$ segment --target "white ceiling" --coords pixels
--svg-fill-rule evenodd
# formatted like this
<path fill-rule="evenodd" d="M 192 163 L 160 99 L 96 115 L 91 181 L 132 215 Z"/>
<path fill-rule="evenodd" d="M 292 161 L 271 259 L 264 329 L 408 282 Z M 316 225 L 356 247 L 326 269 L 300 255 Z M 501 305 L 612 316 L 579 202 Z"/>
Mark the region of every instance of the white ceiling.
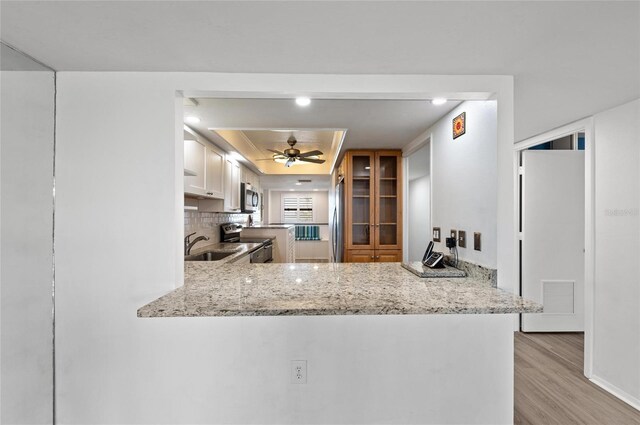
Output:
<path fill-rule="evenodd" d="M 640 93 L 640 2 L 590 1 L 549 2 L 545 1 L 514 2 L 456 1 L 395 2 L 385 1 L 297 2 L 71 1 L 1 1 L 0 35 L 3 40 L 58 70 L 97 71 L 189 71 L 301 73 L 513 75 L 515 88 L 515 135 L 518 140 L 639 97 Z"/>
<path fill-rule="evenodd" d="M 215 129 L 231 146 L 252 161 L 260 157 L 264 158 L 272 155 L 266 149 L 282 150 L 288 147 L 286 140 L 290 133 L 282 133 L 259 131 L 266 129 L 345 129 L 346 133 L 341 151 L 352 149 L 401 149 L 461 102 L 449 101 L 442 105 L 436 106 L 425 100 L 364 100 L 314 99 L 308 107 L 298 107 L 292 99 L 227 99 L 199 98 L 197 107 L 185 105 L 184 116 L 198 116 L 201 121 L 196 124 L 187 124 L 199 133 L 219 144 L 220 140 L 209 129 Z M 280 164 L 276 167 L 265 168 L 263 163 L 254 162 L 255 167 L 270 174 L 311 173 L 329 173 L 338 148 L 332 140 L 321 144 L 304 142 L 309 139 L 309 132 L 300 131 L 295 133 L 301 140 L 296 147 L 304 151 L 320 149 L 327 155 L 322 157 L 327 160 L 323 167 L 315 165 L 298 166 L 287 168 Z M 221 129 L 239 129 L 252 143 L 231 140 L 240 132 L 221 131 Z M 258 145 L 260 152 L 255 152 L 251 144 Z M 221 147 L 230 148 L 223 143 Z"/>

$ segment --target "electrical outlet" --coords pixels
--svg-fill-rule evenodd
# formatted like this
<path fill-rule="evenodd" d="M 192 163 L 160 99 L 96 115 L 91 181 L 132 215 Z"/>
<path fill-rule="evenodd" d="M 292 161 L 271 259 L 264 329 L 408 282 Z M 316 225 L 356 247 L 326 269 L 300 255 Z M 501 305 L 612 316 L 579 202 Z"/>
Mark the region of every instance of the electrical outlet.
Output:
<path fill-rule="evenodd" d="M 298 384 L 307 384 L 307 360 L 291 360 L 291 383 Z"/>
<path fill-rule="evenodd" d="M 460 230 L 458 232 L 458 246 L 464 248 L 466 248 L 466 231 Z"/>
<path fill-rule="evenodd" d="M 479 251 L 481 251 L 481 233 L 479 232 L 474 232 L 474 250 Z"/>
<path fill-rule="evenodd" d="M 441 230 L 440 227 L 433 227 L 433 231 L 432 240 L 435 242 L 439 242 L 441 241 L 441 237 L 440 234 Z"/>

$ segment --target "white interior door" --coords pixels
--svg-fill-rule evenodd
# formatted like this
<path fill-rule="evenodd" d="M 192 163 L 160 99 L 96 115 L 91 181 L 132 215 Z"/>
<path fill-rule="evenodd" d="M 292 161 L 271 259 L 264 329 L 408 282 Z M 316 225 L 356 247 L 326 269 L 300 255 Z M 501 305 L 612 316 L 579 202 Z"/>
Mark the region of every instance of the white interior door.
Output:
<path fill-rule="evenodd" d="M 523 151 L 522 236 L 522 297 L 544 304 L 543 314 L 522 314 L 522 330 L 533 332 L 556 331 L 584 331 L 584 286 L 585 184 L 584 151 Z"/>

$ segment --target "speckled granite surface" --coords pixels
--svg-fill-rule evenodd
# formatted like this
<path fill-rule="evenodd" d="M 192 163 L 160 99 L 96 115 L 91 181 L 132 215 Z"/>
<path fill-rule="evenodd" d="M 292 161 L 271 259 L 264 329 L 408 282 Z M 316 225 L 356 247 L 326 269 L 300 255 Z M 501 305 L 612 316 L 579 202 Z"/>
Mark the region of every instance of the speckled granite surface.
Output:
<path fill-rule="evenodd" d="M 465 277 L 466 273 L 463 271 L 446 264 L 444 268 L 430 268 L 423 265 L 420 261 L 415 261 L 417 262 L 403 263 L 400 265 L 404 268 L 411 272 L 417 276 L 423 278 L 446 278 L 444 277 L 454 278 Z"/>
<path fill-rule="evenodd" d="M 465 261 L 466 260 L 459 260 L 456 267 L 466 273 L 469 278 L 480 280 L 484 280 L 488 282 L 493 288 L 497 287 L 497 270 Z M 451 256 L 445 256 L 446 263 L 451 264 L 453 260 L 452 260 Z"/>
<path fill-rule="evenodd" d="M 430 279 L 420 278 L 403 268 L 400 263 L 255 264 L 240 265 L 205 262 L 187 262 L 185 266 L 185 285 L 140 308 L 137 313 L 139 317 L 253 316 L 296 315 L 476 314 L 536 312 L 542 312 L 542 306 L 469 278 L 444 278 Z"/>

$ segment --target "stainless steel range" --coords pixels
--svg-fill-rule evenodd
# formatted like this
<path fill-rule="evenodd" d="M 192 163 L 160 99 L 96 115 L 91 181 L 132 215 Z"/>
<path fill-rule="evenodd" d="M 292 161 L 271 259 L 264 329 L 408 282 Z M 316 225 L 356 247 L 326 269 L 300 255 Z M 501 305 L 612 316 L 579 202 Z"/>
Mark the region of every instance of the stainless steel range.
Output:
<path fill-rule="evenodd" d="M 241 231 L 243 227 L 241 224 L 233 223 L 226 223 L 221 225 L 221 242 L 228 243 L 256 243 L 261 245 L 250 252 L 250 263 L 261 263 L 272 262 L 273 258 L 272 254 L 273 250 L 273 241 L 269 238 L 245 238 L 241 237 Z"/>

